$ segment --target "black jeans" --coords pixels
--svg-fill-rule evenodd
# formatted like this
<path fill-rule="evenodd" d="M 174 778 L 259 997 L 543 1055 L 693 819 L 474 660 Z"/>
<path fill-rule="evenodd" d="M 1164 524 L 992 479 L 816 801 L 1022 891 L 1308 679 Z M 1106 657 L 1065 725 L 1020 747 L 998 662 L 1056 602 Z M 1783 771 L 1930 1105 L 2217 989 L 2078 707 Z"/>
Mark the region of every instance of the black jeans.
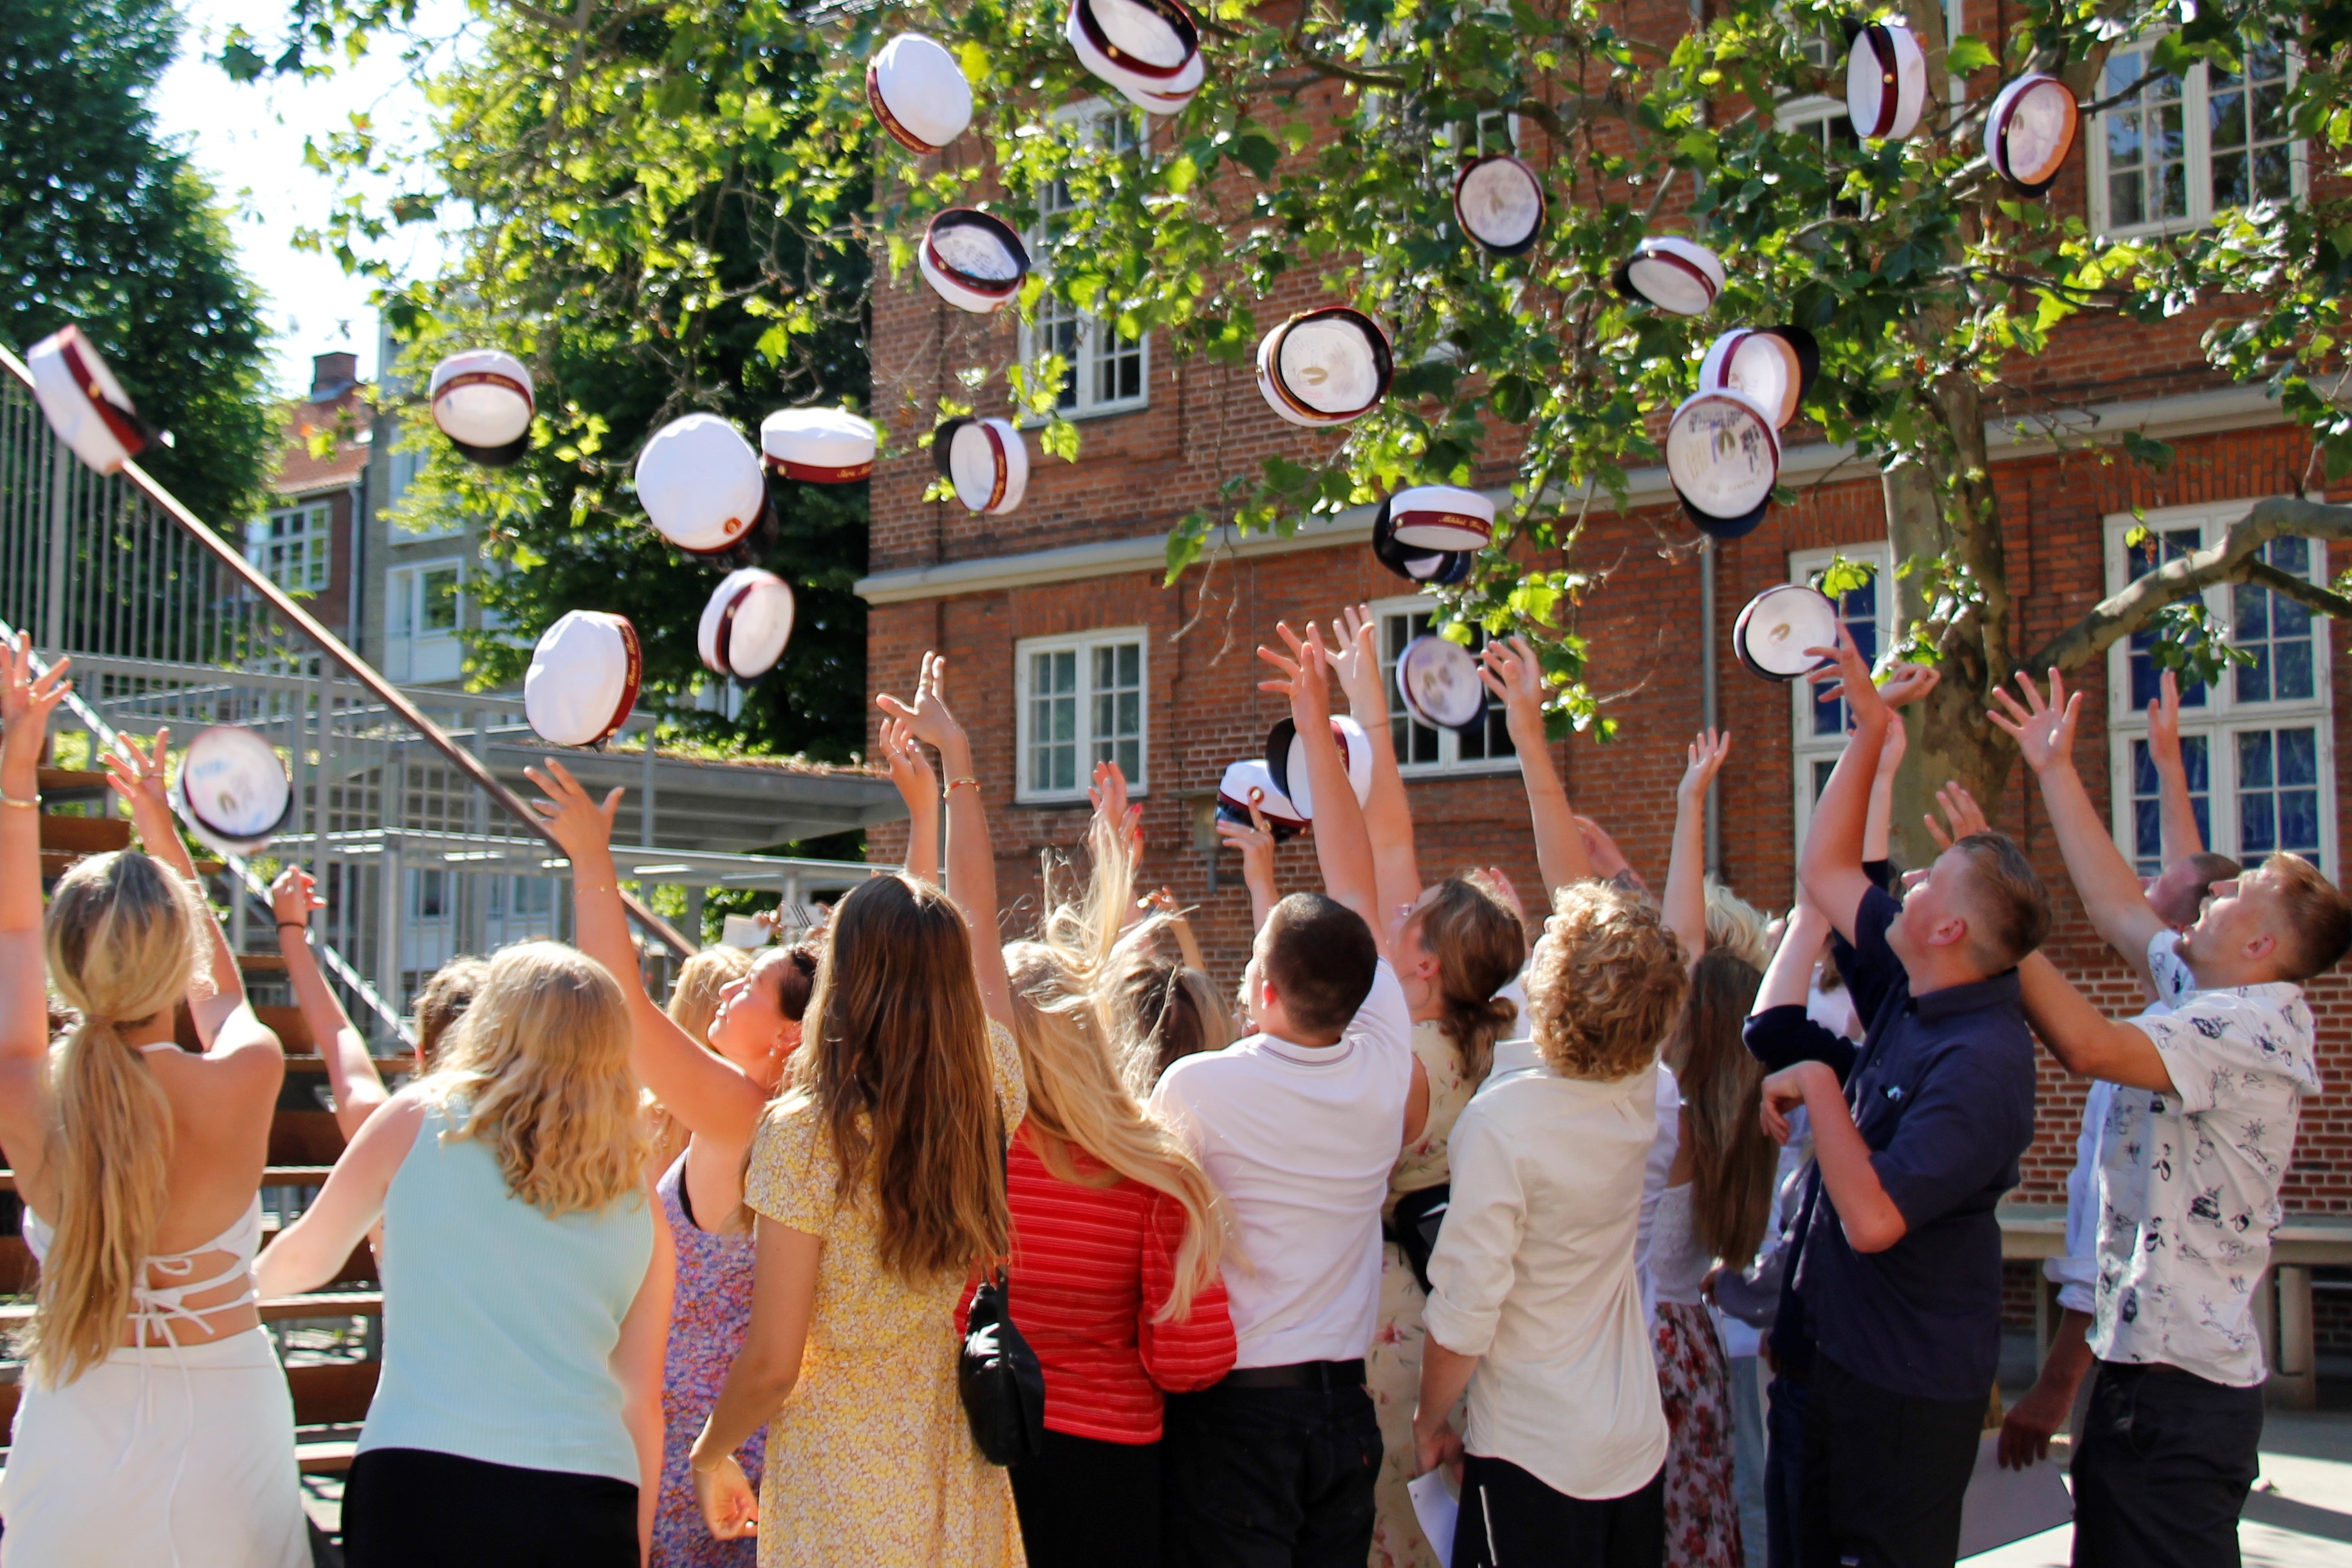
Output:
<path fill-rule="evenodd" d="M 1326 1391 L 1309 1388 L 1236 1388 L 1221 1385 L 1202 1392 L 1169 1397 L 1162 1449 L 1167 1561 L 1174 1568 L 1361 1568 L 1369 1555 L 1374 1516 L 1374 1489 L 1383 1453 L 1372 1401 L 1360 1386 Z"/>
<path fill-rule="evenodd" d="M 511 1467 L 423 1449 L 383 1448 L 359 1454 L 350 1471 L 342 1504 L 344 1557 L 349 1568 L 638 1568 L 640 1561 L 637 1531 L 638 1486 L 613 1478 Z"/>
<path fill-rule="evenodd" d="M 1499 1458 L 1470 1455 L 1465 1457 L 1460 1507 L 1449 1568 L 1660 1568 L 1665 1547 L 1663 1468 L 1641 1490 L 1619 1498 L 1587 1500 L 1559 1492 L 1517 1465 Z"/>
<path fill-rule="evenodd" d="M 2238 1519 L 2258 1469 L 2257 1450 L 2263 1422 L 2263 1389 L 2219 1385 L 2169 1365 L 2135 1365 L 2098 1363 L 2085 1424 L 2071 1464 L 2075 1507 L 2074 1565 L 2083 1568 L 2200 1568 L 2239 1564 Z"/>
<path fill-rule="evenodd" d="M 1825 1355 L 1816 1354 L 1806 1413 L 1798 1560 L 1802 1568 L 1950 1568 L 1957 1559 L 1963 1501 L 1973 1469 L 1987 1408 L 1986 1397 L 1954 1401 L 1900 1395 L 1859 1378 Z"/>
<path fill-rule="evenodd" d="M 1043 1454 L 1012 1468 L 1009 1473 L 1031 1568 L 1098 1568 L 1109 1564 L 1160 1568 L 1163 1559 L 1161 1456 L 1159 1443 L 1122 1444 L 1077 1437 L 1047 1429 Z"/>
<path fill-rule="evenodd" d="M 1769 1386 L 1767 1419 L 1768 1445 L 1766 1468 L 1767 1568 L 1796 1568 L 1798 1520 L 1801 1512 L 1806 1409 L 1811 1391 L 1810 1379 L 1783 1373 L 1775 1375 Z"/>

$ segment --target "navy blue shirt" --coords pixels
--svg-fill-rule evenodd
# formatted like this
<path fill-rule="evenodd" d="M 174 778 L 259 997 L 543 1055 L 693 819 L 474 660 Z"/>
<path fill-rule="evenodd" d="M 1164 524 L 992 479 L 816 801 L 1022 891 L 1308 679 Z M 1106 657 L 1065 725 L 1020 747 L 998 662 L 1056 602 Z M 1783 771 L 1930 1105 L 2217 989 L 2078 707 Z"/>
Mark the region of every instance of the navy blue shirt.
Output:
<path fill-rule="evenodd" d="M 1861 1255 L 1849 1244 L 1826 1186 L 1821 1191 L 1805 1239 L 1797 1284 L 1818 1349 L 1852 1374 L 1894 1393 L 1935 1400 L 1982 1400 L 1994 1382 L 2000 1344 L 2001 1243 L 1995 1206 L 2019 1178 L 2019 1161 L 2034 1131 L 2034 1046 L 2022 1015 L 2016 971 L 1916 997 L 1885 936 L 1901 907 L 1885 891 L 1873 886 L 1857 906 L 1853 961 L 1843 972 L 1869 1025 L 1859 1060 L 1847 1081 L 1847 1098 L 1882 1186 L 1906 1222 L 1906 1236 L 1884 1252 Z"/>

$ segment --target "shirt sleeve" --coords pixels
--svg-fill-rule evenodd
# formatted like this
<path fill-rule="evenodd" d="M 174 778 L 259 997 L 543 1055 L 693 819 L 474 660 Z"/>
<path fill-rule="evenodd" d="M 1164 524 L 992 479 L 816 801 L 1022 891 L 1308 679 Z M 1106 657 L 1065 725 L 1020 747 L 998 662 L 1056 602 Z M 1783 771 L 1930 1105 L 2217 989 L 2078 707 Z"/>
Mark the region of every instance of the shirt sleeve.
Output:
<path fill-rule="evenodd" d="M 2066 1181 L 2065 1255 L 2044 1260 L 2043 1276 L 2058 1287 L 2057 1299 L 2061 1309 L 2090 1314 L 2095 1312 L 2096 1252 L 2098 1226 L 2098 1159 L 2106 1096 L 2095 1082 L 2086 1100 L 2077 1140 L 2077 1159 Z"/>
<path fill-rule="evenodd" d="M 1412 1059 L 1411 1010 L 1395 971 L 1386 959 L 1378 962 L 1371 988 L 1345 1032 L 1392 1061 L 1404 1082 L 1409 1085 Z"/>
<path fill-rule="evenodd" d="M 1175 1291 L 1177 1259 L 1185 1237 L 1188 1216 L 1182 1205 L 1166 1193 L 1155 1193 L 1149 1207 L 1141 1250 L 1141 1293 L 1137 1323 L 1138 1352 L 1147 1375 L 1155 1385 L 1167 1393 L 1190 1393 L 1209 1387 L 1232 1369 L 1237 1354 L 1236 1338 L 1230 1316 L 1227 1294 L 1221 1274 L 1214 1274 L 1194 1292 L 1186 1315 L 1156 1322 Z"/>
<path fill-rule="evenodd" d="M 1901 904 L 1885 890 L 1874 885 L 1866 890 L 1856 906 L 1854 939 L 1850 945 L 1836 937 L 1835 958 L 1865 1029 L 1874 1022 L 1884 1002 L 1906 977 L 1900 962 L 1885 940 L 1885 932 L 1900 913 Z"/>
<path fill-rule="evenodd" d="M 2306 1093 L 2318 1086 L 2312 1062 L 2308 1010 L 2298 998 L 2289 1009 L 2270 1009 L 2234 990 L 2194 991 L 2170 1011 L 2147 1011 L 2129 1021 L 2149 1038 L 2163 1061 L 2183 1113 L 2210 1112 L 2268 1080 L 2284 1079 Z"/>
<path fill-rule="evenodd" d="M 822 1238 L 830 1236 L 838 1207 L 835 1191 L 837 1167 L 829 1134 L 815 1103 L 804 1094 L 793 1094 L 772 1104 L 757 1130 L 748 1156 L 744 1180 L 744 1201 L 757 1215 L 779 1224 Z"/>
<path fill-rule="evenodd" d="M 2175 1009 L 2184 1003 L 2196 988 L 2194 975 L 2185 961 L 2178 955 L 2179 933 L 2169 929 L 2162 929 L 2152 935 L 2147 949 L 2147 963 L 2159 1001 Z"/>
<path fill-rule="evenodd" d="M 1149 1113 L 1153 1119 L 1177 1134 L 1197 1161 L 1205 1154 L 1200 1126 L 1193 1115 L 1191 1104 L 1181 1086 L 1186 1062 L 1181 1060 L 1169 1067 L 1154 1087 L 1148 1104 Z"/>
<path fill-rule="evenodd" d="M 1450 1145 L 1451 1186 L 1449 1206 L 1428 1269 L 1432 1289 L 1424 1309 L 1424 1323 L 1429 1337 L 1459 1354 L 1484 1355 L 1491 1345 L 1504 1302 L 1515 1278 L 1515 1261 L 1525 1226 L 1527 1200 L 1518 1171 L 1487 1116 L 1475 1116 L 1475 1106 L 1457 1124 Z"/>
<path fill-rule="evenodd" d="M 1743 1027 L 1743 1038 L 1749 1053 L 1769 1071 L 1778 1071 L 1802 1061 L 1821 1061 L 1832 1066 L 1842 1082 L 1850 1071 L 1856 1055 L 1855 1043 L 1810 1018 L 1804 1005 L 1791 1004 L 1767 1009 L 1748 1018 Z"/>
<path fill-rule="evenodd" d="M 1904 1114 L 1888 1146 L 1871 1156 L 1883 1187 L 1903 1216 L 1908 1229 L 1917 1230 L 1979 1195 L 2021 1155 L 2032 1134 L 2031 1094 L 2021 1098 L 1998 1068 L 1985 1065 L 1982 1051 L 1963 1050 L 1948 1052 L 1917 1087 L 1916 1099 Z"/>

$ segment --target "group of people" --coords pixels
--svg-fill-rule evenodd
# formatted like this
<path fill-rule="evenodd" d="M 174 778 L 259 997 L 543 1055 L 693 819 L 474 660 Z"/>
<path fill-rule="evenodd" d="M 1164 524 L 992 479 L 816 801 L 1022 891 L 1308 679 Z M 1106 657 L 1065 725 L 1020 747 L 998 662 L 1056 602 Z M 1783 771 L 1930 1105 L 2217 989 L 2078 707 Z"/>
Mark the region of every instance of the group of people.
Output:
<path fill-rule="evenodd" d="M 290 868 L 272 891 L 289 978 L 320 1043 L 348 1147 L 313 1203 L 265 1248 L 257 1197 L 283 1060 L 247 1002 L 165 803 L 165 737 L 107 758 L 144 849 L 89 857 L 42 894 L 37 771 L 62 673 L 0 649 L 0 1132 L 42 1268 L 23 1396 L 0 1498 L 0 1563 L 308 1564 L 289 1401 L 257 1302 L 322 1287 L 369 1247 L 384 1291 L 382 1371 L 342 1499 L 349 1563 L 1175 1565 L 1179 1568 L 1727 1564 L 1743 1562 L 1741 1493 L 1762 1490 L 1774 1565 L 1949 1563 L 1993 1391 L 2001 1313 L 1998 1204 L 2034 1133 L 2035 1036 L 2068 1071 L 2098 1081 L 2072 1198 L 2065 1329 L 1999 1439 L 2006 1461 L 2033 1462 L 2072 1421 L 2079 1563 L 2229 1563 L 2261 1425 L 2262 1353 L 2250 1314 L 2314 1058 L 2302 984 L 2352 946 L 2352 910 L 2315 868 L 2284 854 L 2248 873 L 2203 852 L 2179 786 L 2163 876 L 2142 887 L 2072 770 L 2076 697 L 2025 681 L 1993 718 L 2018 741 L 2091 920 L 2149 988 L 2147 1012 L 2109 1020 L 2038 954 L 2052 915 L 2033 866 L 1953 788 L 1932 865 L 1898 878 L 1885 851 L 1903 706 L 1936 681 L 1912 665 L 1876 684 L 1847 639 L 1827 651 L 1853 728 L 1802 844 L 1799 904 L 1772 922 L 1704 875 L 1704 801 L 1729 737 L 1694 739 L 1660 894 L 1570 801 L 1544 742 L 1544 678 L 1524 642 L 1488 643 L 1478 664 L 1517 744 L 1544 892 L 1535 918 L 1496 870 L 1423 881 L 1370 615 L 1358 608 L 1260 651 L 1301 737 L 1320 891 L 1279 892 L 1265 821 L 1220 823 L 1244 866 L 1255 935 L 1237 995 L 1220 991 L 1172 900 L 1136 896 L 1141 820 L 1115 766 L 1097 768 L 1084 864 L 1050 864 L 1034 930 L 1005 942 L 982 795 L 935 654 L 908 698 L 883 695 L 879 752 L 912 817 L 908 866 L 849 892 L 814 940 L 689 958 L 664 1007 L 645 988 L 609 844 L 621 790 L 596 800 L 554 760 L 530 773 L 573 880 L 574 945 L 530 942 L 444 969 L 418 996 L 419 1074 L 389 1091 L 310 955 L 310 881 Z M 997 1280 L 1044 1381 L 1042 1434 L 1003 1469 L 982 1455 L 958 1377 L 977 1286 Z M 1371 743 L 1371 789 L 1360 804 L 1328 722 L 1339 696 Z M 1433 1471 L 1454 1501 L 1451 1540 L 1431 1540 L 1423 1513 Z M 204 1049 L 173 1043 L 184 1000 Z"/>

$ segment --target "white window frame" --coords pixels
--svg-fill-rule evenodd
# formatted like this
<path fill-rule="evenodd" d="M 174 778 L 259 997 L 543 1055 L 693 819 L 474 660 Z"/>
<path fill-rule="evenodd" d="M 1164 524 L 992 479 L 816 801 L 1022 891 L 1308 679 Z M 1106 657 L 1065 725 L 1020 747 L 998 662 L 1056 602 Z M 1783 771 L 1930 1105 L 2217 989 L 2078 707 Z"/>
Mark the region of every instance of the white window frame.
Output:
<path fill-rule="evenodd" d="M 247 525 L 247 558 L 289 594 L 312 595 L 325 592 L 331 584 L 333 569 L 332 549 L 333 508 L 331 497 L 271 507 L 264 517 Z M 271 563 L 271 554 L 299 543 L 303 547 L 306 578 L 315 574 L 315 580 L 288 581 Z M 299 521 L 299 530 L 273 538 L 270 531 L 280 520 Z"/>
<path fill-rule="evenodd" d="M 1402 745 L 1396 747 L 1400 772 L 1406 779 L 1518 773 L 1521 766 L 1516 751 L 1483 758 L 1462 758 L 1462 736 L 1452 729 L 1434 729 L 1438 755 L 1435 760 L 1413 761 L 1414 746 Z M 1391 655 L 1391 618 L 1403 615 L 1424 620 L 1442 607 L 1435 599 L 1422 594 L 1381 599 L 1370 605 L 1378 625 L 1378 649 L 1381 658 L 1381 673 L 1392 726 L 1412 723 L 1405 717 L 1396 691 L 1393 659 Z M 1502 708 L 1497 703 L 1491 706 L 1487 731 L 1489 737 L 1502 733 Z"/>
<path fill-rule="evenodd" d="M 394 681 L 433 683 L 461 679 L 467 602 L 467 564 L 464 557 L 454 556 L 398 562 L 387 567 L 385 578 L 385 637 L 387 673 Z M 454 596 L 455 622 L 449 630 L 422 630 L 424 586 L 428 573 L 454 569 L 457 580 Z M 421 674 L 419 653 L 447 657 L 448 674 Z"/>
<path fill-rule="evenodd" d="M 2148 218 L 2137 224 L 2118 225 L 2112 221 L 2107 122 L 2134 106 L 2121 106 L 2100 112 L 2085 129 L 2091 217 L 2094 232 L 2107 238 L 2151 237 L 2192 231 L 2211 223 L 2217 212 L 2213 201 L 2209 65 L 2200 62 L 2180 81 L 2179 101 L 2183 122 L 2183 165 L 2188 211 L 2182 215 Z M 2308 167 L 2304 140 L 2293 137 L 2286 141 L 2291 200 L 2299 201 L 2306 195 Z M 2285 81 L 2291 87 L 2300 69 L 2297 50 L 2284 48 Z M 2111 57 L 2139 54 L 2156 41 L 2149 39 L 2119 46 Z M 2094 97 L 2104 98 L 2112 90 L 2104 80 L 2095 89 Z M 2147 89 L 2140 89 L 2143 106 Z"/>
<path fill-rule="evenodd" d="M 1844 751 L 1845 735 L 1818 736 L 1814 730 L 1814 688 L 1810 681 L 1789 682 L 1790 705 L 1791 783 L 1795 851 L 1801 852 L 1817 800 L 1815 763 L 1833 760 Z M 1789 581 L 1815 583 L 1837 558 L 1873 568 L 1878 632 L 1873 664 L 1885 657 L 1896 610 L 1891 543 L 1884 539 L 1793 552 L 1789 557 Z"/>
<path fill-rule="evenodd" d="M 1061 418 L 1076 421 L 1138 412 L 1149 408 L 1152 366 L 1150 333 L 1147 331 L 1130 342 L 1117 336 L 1115 324 L 1091 312 L 1077 309 L 1048 294 L 1040 297 L 1036 308 L 1038 319 L 1019 324 L 1020 357 L 1024 365 L 1034 365 L 1045 352 L 1040 329 L 1071 320 L 1076 324 L 1075 343 L 1067 357 L 1074 383 L 1074 402 L 1056 410 Z M 1102 98 L 1092 98 L 1064 106 L 1051 117 L 1055 124 L 1086 127 L 1114 124 L 1123 119 L 1135 125 L 1139 150 L 1149 142 L 1149 127 L 1137 110 Z M 1132 395 L 1103 397 L 1098 384 L 1107 363 L 1131 356 L 1137 361 L 1138 391 Z M 1046 227 L 1055 215 L 1077 209 L 1079 204 L 1055 204 L 1050 190 L 1041 199 L 1041 220 L 1025 240 L 1043 268 L 1051 250 Z"/>
<path fill-rule="evenodd" d="M 2306 698 L 2242 702 L 2237 695 L 2237 666 L 2227 667 L 2209 688 L 2203 708 L 2183 706 L 2180 717 L 2183 740 L 2203 736 L 2207 740 L 2209 849 L 2242 860 L 2237 735 L 2243 732 L 2308 727 L 2315 731 L 2318 846 L 2324 873 L 2337 876 L 2337 810 L 2333 743 L 2332 649 L 2331 622 L 2315 617 L 2313 695 Z M 2110 646 L 2107 662 L 2111 821 L 2116 844 L 2127 860 L 2138 865 L 2131 748 L 2147 737 L 2146 711 L 2133 702 L 2129 637 Z M 2138 526 L 2158 534 L 2196 528 L 2208 546 L 2253 506 L 2252 498 L 2226 503 L 2147 510 L 2139 516 L 2115 514 L 2105 518 L 2105 574 L 2111 594 L 2129 581 L 2126 539 Z M 2235 588 L 2226 584 L 2206 589 L 2203 597 L 2214 624 L 2233 628 Z M 2328 580 L 2325 541 L 2312 540 L 2308 545 L 2315 582 Z"/>
<path fill-rule="evenodd" d="M 1051 804 L 1086 800 L 1097 747 L 1105 738 L 1096 734 L 1093 654 L 1097 649 L 1131 644 L 1138 650 L 1138 728 L 1135 737 L 1137 766 L 1128 771 L 1129 793 L 1139 797 L 1149 793 L 1151 704 L 1150 633 L 1146 626 L 1133 625 L 1018 640 L 1014 648 L 1016 730 L 1014 798 L 1021 804 Z M 1073 787 L 1043 789 L 1031 786 L 1033 665 L 1035 655 L 1074 651 L 1077 673 L 1076 739 L 1076 758 Z"/>

